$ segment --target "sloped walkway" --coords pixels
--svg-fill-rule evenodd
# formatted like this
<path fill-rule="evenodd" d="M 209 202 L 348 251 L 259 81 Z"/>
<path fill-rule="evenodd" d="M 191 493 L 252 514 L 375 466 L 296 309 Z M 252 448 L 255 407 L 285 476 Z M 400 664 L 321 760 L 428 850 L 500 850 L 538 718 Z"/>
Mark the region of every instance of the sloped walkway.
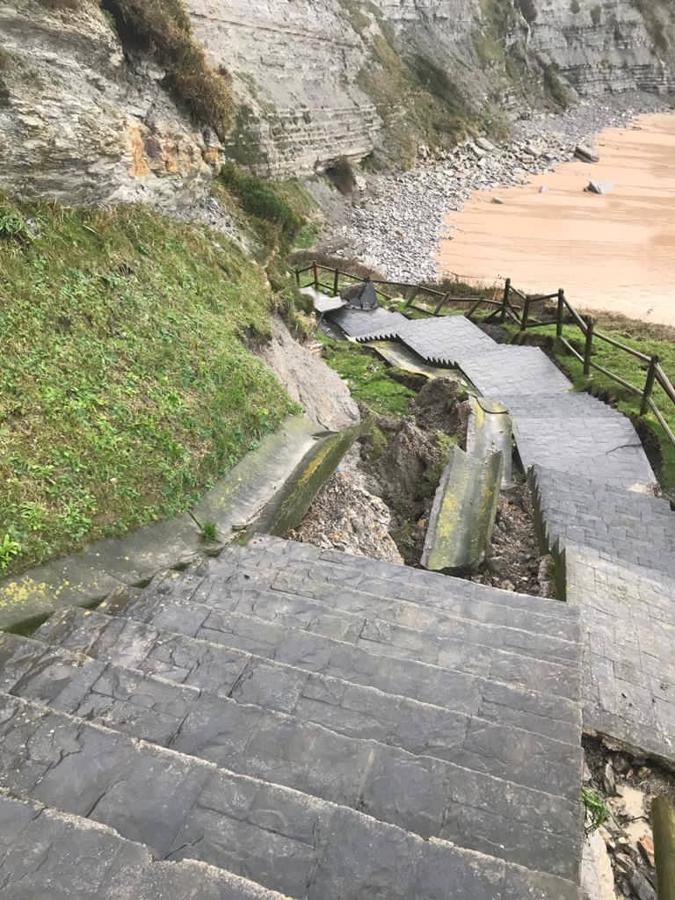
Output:
<path fill-rule="evenodd" d="M 566 581 L 566 600 L 580 610 L 584 642 L 583 666 L 585 728 L 601 732 L 675 762 L 675 674 L 672 661 L 675 638 L 675 518 L 668 503 L 653 496 L 657 481 L 631 420 L 590 395 L 573 393 L 571 384 L 539 348 L 498 345 L 462 316 L 411 321 L 389 332 L 426 360 L 459 367 L 481 393 L 504 404 L 511 414 L 515 441 L 524 469 L 532 471 L 543 538 L 558 560 Z M 368 333 L 362 329 L 358 340 L 368 340 Z"/>
<path fill-rule="evenodd" d="M 541 598 L 531 598 L 275 539 L 255 539 L 248 547 L 233 547 L 191 571 L 158 577 L 145 591 L 122 594 L 93 613 L 75 608 L 59 611 L 30 638 L 0 634 L 0 804 L 0 832 L 6 831 L 14 853 L 0 857 L 0 882 L 9 896 L 21 896 L 21 884 L 40 886 L 50 877 L 69 882 L 90 866 L 87 852 L 115 854 L 106 873 L 92 872 L 92 885 L 81 896 L 106 895 L 106 875 L 121 897 L 138 876 L 138 897 L 194 898 L 287 896 L 311 900 L 381 897 L 403 900 L 460 897 L 470 900 L 576 900 L 582 839 L 578 613 L 571 607 Z M 43 854 L 28 853 L 20 866 L 16 857 L 41 830 L 34 817 L 43 820 Z"/>

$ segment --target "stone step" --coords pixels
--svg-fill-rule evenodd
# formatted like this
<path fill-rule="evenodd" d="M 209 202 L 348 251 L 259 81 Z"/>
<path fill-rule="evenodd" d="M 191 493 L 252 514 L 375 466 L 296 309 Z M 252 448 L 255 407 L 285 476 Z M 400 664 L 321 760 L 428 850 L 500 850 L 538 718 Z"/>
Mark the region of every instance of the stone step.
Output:
<path fill-rule="evenodd" d="M 623 489 L 644 488 L 656 485 L 656 479 L 637 432 L 628 418 L 623 417 L 619 419 L 599 417 L 590 426 L 587 419 L 580 417 L 563 418 L 558 416 L 530 417 L 515 415 L 514 419 L 514 433 L 520 457 L 525 470 L 537 465 L 564 472 L 572 479 L 580 472 L 595 480 L 612 484 Z"/>
<path fill-rule="evenodd" d="M 418 756 L 431 757 L 575 801 L 578 796 L 578 775 L 581 764 L 581 750 L 578 743 L 565 743 L 507 725 L 386 694 L 337 680 L 307 674 L 301 688 L 296 683 L 294 700 L 279 704 L 258 673 L 256 691 L 233 692 L 231 676 L 223 678 L 211 691 L 146 674 L 140 670 L 110 663 L 110 655 L 100 652 L 90 657 L 60 647 L 11 635 L 0 637 L 0 658 L 4 666 L 0 689 L 53 704 L 58 696 L 61 710 L 82 715 L 79 706 L 62 706 L 79 701 L 80 693 L 64 686 L 65 672 L 76 681 L 79 673 L 72 671 L 75 666 L 101 672 L 107 667 L 115 669 L 117 684 L 126 683 L 142 685 L 145 678 L 164 686 L 157 690 L 171 697 L 210 697 L 212 707 L 219 700 L 219 727 L 229 715 L 237 717 L 232 705 L 244 704 L 278 721 L 280 712 L 298 724 L 322 725 L 334 733 L 390 745 Z M 134 736 L 165 743 L 179 728 L 181 720 L 163 725 L 164 712 L 155 702 L 148 710 L 144 690 L 139 690 L 140 701 L 126 689 L 115 693 L 114 700 L 130 716 L 125 704 L 130 703 L 132 725 L 144 729 Z M 48 695 L 44 694 L 44 670 L 49 662 Z M 105 710 L 110 701 L 101 697 L 99 710 Z M 30 694 L 25 674 L 31 671 Z M 35 694 L 35 684 L 42 693 Z M 36 659 L 40 662 L 36 676 Z"/>
<path fill-rule="evenodd" d="M 489 681 L 476 676 L 458 675 L 452 680 L 423 665 L 402 679 L 397 677 L 400 664 L 384 658 L 376 670 L 376 685 L 369 683 L 367 674 L 341 666 L 341 676 L 323 674 L 321 668 L 337 670 L 339 666 L 308 662 L 305 669 L 231 647 L 170 632 L 129 619 L 108 616 L 100 612 L 71 609 L 58 612 L 38 629 L 35 638 L 106 661 L 110 661 L 236 700 L 287 713 L 347 733 L 395 743 L 413 752 L 428 753 L 435 747 L 439 754 L 452 753 L 470 718 L 486 722 L 466 742 L 480 754 L 483 741 L 490 742 L 493 728 L 520 729 L 537 748 L 540 739 L 578 746 L 581 723 L 578 703 Z M 415 728 L 410 731 L 407 720 L 414 717 Z M 507 755 L 504 764 L 513 767 L 514 761 Z M 528 763 L 524 753 L 520 764 Z"/>
<path fill-rule="evenodd" d="M 0 791 L 0 897 L 4 900 L 34 900 L 38 897 L 55 900 L 98 900 L 105 897 L 117 900 L 248 900 L 282 900 L 284 896 L 224 870 L 195 860 L 169 862 L 155 861 L 147 847 L 123 838 L 113 829 L 84 818 L 56 811 L 34 801 L 18 799 Z"/>
<path fill-rule="evenodd" d="M 578 475 L 569 477 L 559 472 L 536 466 L 532 474 L 538 511 L 548 545 L 563 550 L 570 544 L 594 549 L 604 558 L 618 560 L 675 576 L 675 514 L 666 500 L 622 489 Z"/>
<path fill-rule="evenodd" d="M 577 418 L 586 420 L 587 424 L 591 425 L 591 421 L 600 418 L 619 420 L 625 419 L 623 413 L 590 394 L 583 392 L 575 392 L 529 395 L 525 394 L 509 395 L 500 392 L 500 402 L 506 406 L 513 417 L 520 416 L 526 419 L 561 418 Z"/>
<path fill-rule="evenodd" d="M 342 595 L 346 589 L 377 596 L 389 602 L 396 600 L 441 610 L 450 615 L 573 640 L 577 639 L 577 613 L 566 604 L 552 599 L 520 594 L 407 566 L 393 564 L 262 535 L 256 535 L 245 547 L 227 547 L 218 558 L 209 560 L 206 572 L 226 578 L 238 572 L 255 572 L 258 583 L 272 585 L 281 590 L 291 590 L 319 598 L 327 593 L 324 589 L 318 593 L 295 590 L 300 578 L 309 590 L 315 582 L 319 587 L 330 586 L 330 596 L 335 594 L 337 584 Z M 361 597 L 362 602 L 372 602 Z"/>
<path fill-rule="evenodd" d="M 374 630 L 387 634 L 389 641 L 396 646 L 417 650 L 419 659 L 435 660 L 439 652 L 448 653 L 453 647 L 475 645 L 481 653 L 483 648 L 517 653 L 541 662 L 551 661 L 572 667 L 578 666 L 579 652 L 578 632 L 570 640 L 530 631 L 450 616 L 441 611 L 425 608 L 419 605 L 336 588 L 325 592 L 320 599 L 303 597 L 301 584 L 295 593 L 261 587 L 249 573 L 229 577 L 188 575 L 173 572 L 161 576 L 128 605 L 127 609 L 153 610 L 158 602 L 190 602 L 202 604 L 227 612 L 250 616 L 352 642 L 370 634 Z"/>
<path fill-rule="evenodd" d="M 413 754 L 379 742 L 348 737 L 289 716 L 238 703 L 150 677 L 131 670 L 85 659 L 25 638 L 1 636 L 0 655 L 6 677 L 4 691 L 198 758 L 205 759 L 232 771 L 290 787 L 307 794 L 350 807 L 424 837 L 442 837 L 464 847 L 490 853 L 535 869 L 543 858 L 548 859 L 551 873 L 569 875 L 565 860 L 575 859 L 580 821 L 578 794 L 581 764 L 566 772 L 567 799 L 549 790 L 535 790 L 443 760 Z M 500 852 L 497 848 L 512 824 L 517 823 L 518 839 Z"/>
<path fill-rule="evenodd" d="M 296 627 L 181 599 L 144 594 L 141 598 L 125 599 L 104 606 L 110 611 L 157 627 L 241 649 L 303 668 L 319 666 L 324 673 L 350 679 L 350 671 L 359 672 L 365 684 L 382 685 L 366 680 L 390 665 L 404 684 L 411 678 L 417 682 L 422 675 L 421 665 L 428 667 L 425 674 L 435 684 L 438 678 L 445 683 L 463 675 L 478 675 L 488 680 L 538 691 L 547 695 L 577 700 L 580 690 L 580 667 L 578 659 L 566 663 L 548 662 L 513 652 L 446 639 L 434 640 L 430 635 L 366 619 L 362 630 L 348 630 L 338 617 L 315 618 Z M 415 699 L 428 700 L 426 695 Z"/>
<path fill-rule="evenodd" d="M 426 840 L 362 813 L 276 785 L 218 768 L 213 764 L 146 743 L 32 702 L 2 694 L 0 698 L 0 781 L 7 790 L 71 814 L 88 818 L 116 829 L 122 837 L 143 843 L 161 859 L 197 859 L 247 877 L 266 887 L 300 898 L 327 900 L 340 897 L 437 898 L 448 895 L 475 898 L 556 897 L 575 898 L 578 855 L 563 864 L 571 880 L 517 866 L 495 858 L 459 848 L 444 840 Z M 373 782 L 393 807 L 401 785 L 394 783 L 385 785 Z M 509 829 L 508 840 L 513 840 L 514 828 Z"/>
<path fill-rule="evenodd" d="M 482 352 L 465 355 L 458 363 L 460 367 L 479 391 L 485 396 L 502 402 L 502 396 L 527 395 L 547 395 L 568 392 L 572 387 L 571 383 L 542 350 L 536 347 L 497 345 L 489 352 Z"/>

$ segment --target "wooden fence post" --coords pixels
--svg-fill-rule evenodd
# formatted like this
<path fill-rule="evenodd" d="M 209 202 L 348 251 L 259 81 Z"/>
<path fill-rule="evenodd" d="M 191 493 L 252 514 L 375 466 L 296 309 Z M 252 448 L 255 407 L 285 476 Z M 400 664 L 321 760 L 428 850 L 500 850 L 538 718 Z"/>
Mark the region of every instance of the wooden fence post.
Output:
<path fill-rule="evenodd" d="M 655 355 L 651 357 L 640 409 L 640 416 L 645 415 L 649 409 L 649 403 L 653 390 L 656 374 L 656 369 L 659 363 L 659 357 Z"/>
<path fill-rule="evenodd" d="M 333 294 L 336 298 L 338 296 L 339 286 L 339 270 L 336 266 L 334 274 L 333 290 Z"/>
<path fill-rule="evenodd" d="M 296 268 L 295 271 L 295 277 L 297 286 L 299 287 L 300 283 L 300 272 L 298 268 Z"/>
<path fill-rule="evenodd" d="M 530 298 L 528 295 L 523 302 L 523 307 L 522 318 L 520 326 L 520 330 L 524 331 L 527 327 L 528 320 L 529 318 Z"/>
<path fill-rule="evenodd" d="M 562 337 L 563 332 L 564 310 L 564 301 L 565 297 L 563 289 L 559 289 L 558 292 L 557 311 L 556 328 L 556 337 Z"/>
<path fill-rule="evenodd" d="M 433 315 L 438 316 L 441 310 L 445 304 L 449 294 L 445 293 L 441 298 L 434 309 Z"/>
<path fill-rule="evenodd" d="M 654 799 L 652 806 L 652 825 L 654 838 L 655 862 L 658 884 L 658 900 L 675 900 L 675 810 L 665 797 L 661 796 Z"/>
<path fill-rule="evenodd" d="M 590 375 L 591 367 L 591 361 L 592 347 L 594 332 L 594 319 L 590 316 L 585 316 L 586 325 L 587 325 L 585 346 L 584 353 L 583 373 L 586 376 Z"/>
<path fill-rule="evenodd" d="M 314 290 L 318 290 L 319 283 L 319 279 L 317 263 L 313 262 L 312 266 L 314 283 Z"/>
<path fill-rule="evenodd" d="M 504 290 L 502 307 L 500 320 L 503 324 L 505 322 L 509 305 L 511 282 L 511 278 L 506 278 Z"/>

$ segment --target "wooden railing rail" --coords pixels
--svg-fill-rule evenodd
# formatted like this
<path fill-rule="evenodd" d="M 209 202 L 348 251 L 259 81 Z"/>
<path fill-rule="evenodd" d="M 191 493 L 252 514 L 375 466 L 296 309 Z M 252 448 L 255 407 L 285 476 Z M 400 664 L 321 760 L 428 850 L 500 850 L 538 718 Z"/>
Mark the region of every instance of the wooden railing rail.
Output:
<path fill-rule="evenodd" d="M 485 306 L 495 309 L 489 318 L 503 323 L 508 319 L 517 324 L 521 331 L 555 324 L 557 340 L 582 364 L 584 376 L 588 377 L 592 370 L 600 372 L 640 398 L 640 416 L 652 413 L 675 446 L 675 434 L 653 398 L 655 389 L 661 389 L 667 398 L 675 405 L 675 388 L 660 363 L 658 356 L 650 356 L 595 328 L 595 320 L 589 315 L 582 316 L 569 302 L 562 288 L 552 293 L 529 295 L 515 287 L 507 277 L 499 301 L 495 297 L 458 294 L 415 283 L 371 279 L 376 295 L 390 302 L 396 295 L 405 297 L 404 307 L 431 316 L 439 316 L 446 305 L 459 304 L 471 306 L 465 314 L 471 319 L 480 307 Z M 645 382 L 641 388 L 593 360 L 593 348 L 597 341 L 604 342 L 644 363 L 646 371 Z M 301 276 L 311 272 L 313 285 L 316 289 L 323 288 L 337 296 L 342 278 L 355 282 L 363 281 L 363 277 L 315 262 L 295 270 L 296 282 L 301 284 Z M 565 325 L 576 326 L 585 339 L 582 352 L 564 335 Z M 533 314 L 533 306 L 556 300 L 553 318 L 542 319 Z M 432 308 L 416 305 L 414 300 L 430 302 Z M 328 273 L 330 277 L 329 285 L 322 281 L 322 273 Z M 393 289 L 395 294 L 387 292 L 384 288 Z"/>

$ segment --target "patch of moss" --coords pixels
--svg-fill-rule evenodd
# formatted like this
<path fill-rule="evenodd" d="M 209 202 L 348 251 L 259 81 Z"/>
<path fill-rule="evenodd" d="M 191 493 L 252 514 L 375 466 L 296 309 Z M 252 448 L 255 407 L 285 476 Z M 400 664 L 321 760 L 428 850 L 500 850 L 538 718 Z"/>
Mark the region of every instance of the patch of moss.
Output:
<path fill-rule="evenodd" d="M 10 236 L 0 241 L 0 333 L 4 358 L 0 372 L 0 539 L 7 535 L 22 548 L 8 563 L 11 572 L 73 549 L 85 541 L 122 532 L 188 508 L 204 490 L 295 408 L 272 374 L 249 349 L 248 342 L 266 337 L 273 300 L 264 272 L 221 233 L 168 219 L 142 208 L 122 207 L 110 210 L 67 210 L 52 204 L 19 205 L 3 199 L 1 217 L 31 224 L 26 240 Z"/>
<path fill-rule="evenodd" d="M 354 398 L 364 404 L 375 414 L 402 416 L 408 413 L 415 392 L 389 376 L 389 370 L 385 363 L 369 348 L 346 341 L 340 341 L 329 338 L 321 332 L 317 332 L 317 336 L 323 345 L 323 358 L 346 382 Z"/>

